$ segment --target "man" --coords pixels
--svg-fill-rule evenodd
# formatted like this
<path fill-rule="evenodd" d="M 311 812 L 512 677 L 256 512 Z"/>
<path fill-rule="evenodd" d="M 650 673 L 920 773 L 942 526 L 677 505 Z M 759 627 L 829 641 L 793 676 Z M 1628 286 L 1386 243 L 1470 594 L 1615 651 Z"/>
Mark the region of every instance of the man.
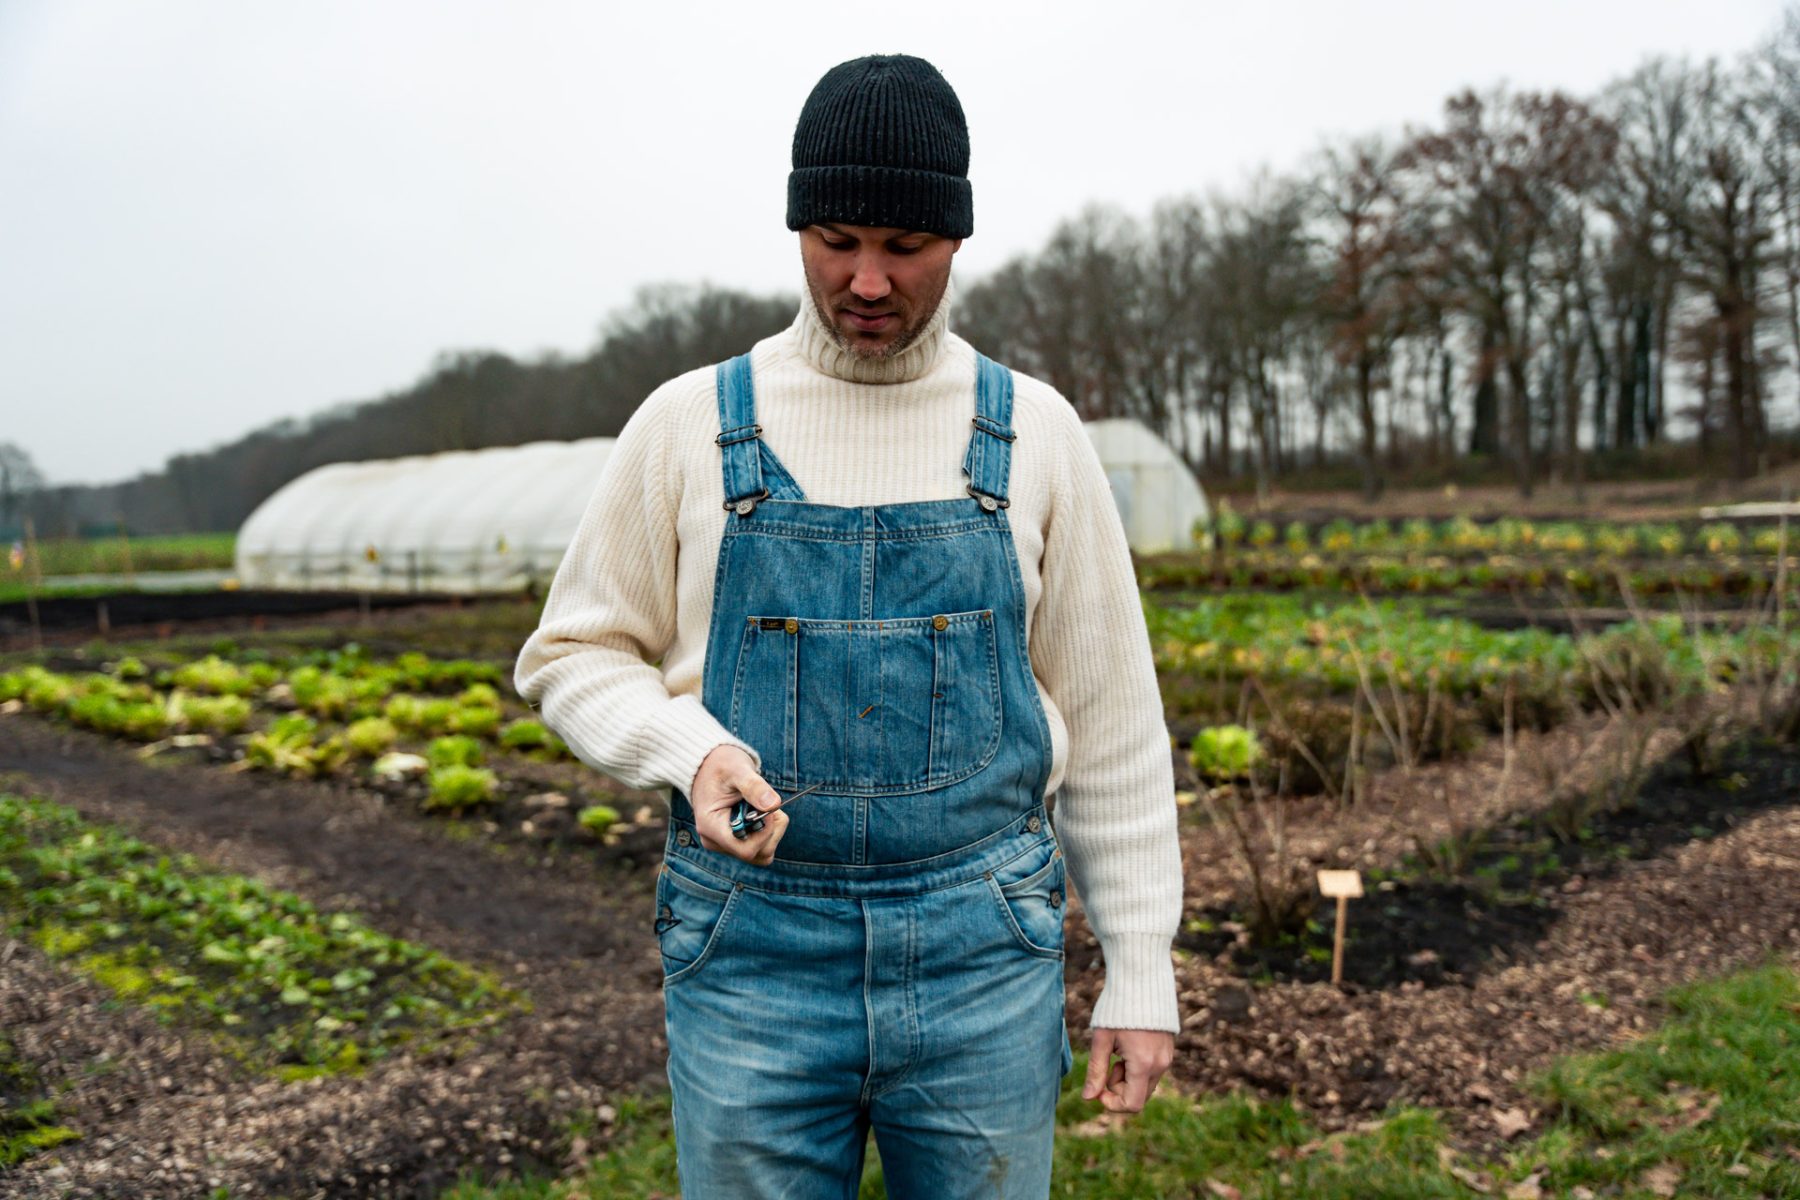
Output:
<path fill-rule="evenodd" d="M 679 1171 L 689 1197 L 854 1197 L 871 1126 L 891 1196 L 1043 1198 L 1048 1192 L 1055 1098 L 1070 1064 L 1062 978 L 1065 863 L 1106 959 L 1084 1094 L 1116 1112 L 1137 1112 L 1169 1063 L 1179 1023 L 1169 948 L 1183 902 L 1169 744 L 1129 552 L 1105 474 L 1071 406 L 1049 386 L 987 360 L 947 328 L 951 259 L 973 227 L 966 123 L 954 91 L 929 62 L 901 55 L 860 58 L 829 70 L 806 100 L 794 137 L 786 224 L 798 233 L 807 291 L 793 325 L 725 364 L 685 374 L 656 389 L 622 430 L 517 666 L 516 684 L 582 760 L 636 787 L 669 786 L 672 821 L 656 894 Z"/>

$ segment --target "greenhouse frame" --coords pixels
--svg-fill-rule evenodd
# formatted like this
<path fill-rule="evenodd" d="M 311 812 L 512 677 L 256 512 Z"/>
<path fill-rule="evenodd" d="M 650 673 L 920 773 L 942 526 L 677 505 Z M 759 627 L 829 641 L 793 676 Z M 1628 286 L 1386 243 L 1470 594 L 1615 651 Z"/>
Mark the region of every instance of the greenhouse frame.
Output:
<path fill-rule="evenodd" d="M 600 437 L 326 465 L 304 473 L 273 493 L 249 515 L 237 533 L 235 569 L 239 587 L 290 590 L 396 591 L 470 594 L 508 592 L 547 586 L 573 536 L 615 439 Z M 1105 467 L 1130 543 L 1139 554 L 1191 548 L 1194 523 L 1209 512 L 1199 484 L 1165 442 L 1136 420 L 1110 419 L 1085 424 Z"/>

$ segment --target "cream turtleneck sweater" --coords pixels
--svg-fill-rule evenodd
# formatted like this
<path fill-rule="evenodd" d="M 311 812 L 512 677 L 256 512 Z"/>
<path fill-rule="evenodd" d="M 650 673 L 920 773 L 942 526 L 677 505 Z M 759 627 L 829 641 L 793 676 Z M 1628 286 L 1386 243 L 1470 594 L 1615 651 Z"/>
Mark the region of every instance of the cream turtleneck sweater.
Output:
<path fill-rule="evenodd" d="M 1071 880 L 1104 953 L 1106 976 L 1092 1026 L 1177 1031 L 1179 1025 L 1170 950 L 1183 902 L 1170 747 L 1134 572 L 1107 476 L 1071 405 L 1051 387 L 1016 371 L 1008 509 L 1024 589 L 1029 656 L 1052 734 L 1054 817 Z M 700 695 L 717 554 L 725 519 L 714 368 L 706 366 L 657 387 L 621 430 L 549 591 L 540 624 L 518 654 L 515 687 L 582 761 L 636 788 L 690 787 L 701 762 L 717 744 L 734 744 L 761 760 L 704 708 Z M 762 436 L 811 501 L 843 506 L 966 497 L 962 463 L 974 401 L 974 350 L 948 327 L 949 294 L 917 340 L 892 359 L 870 362 L 839 347 L 806 299 L 790 328 L 758 342 L 750 351 Z"/>

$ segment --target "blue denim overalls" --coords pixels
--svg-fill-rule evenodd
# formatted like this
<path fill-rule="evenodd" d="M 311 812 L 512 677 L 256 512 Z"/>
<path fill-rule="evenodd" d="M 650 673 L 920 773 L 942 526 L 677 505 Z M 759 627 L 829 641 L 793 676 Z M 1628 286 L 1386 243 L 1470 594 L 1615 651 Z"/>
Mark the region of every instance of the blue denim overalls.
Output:
<path fill-rule="evenodd" d="M 1049 729 L 1029 666 L 1022 585 L 1006 512 L 1011 443 L 1012 373 L 978 355 L 975 411 L 965 460 L 968 498 L 849 507 L 811 503 L 759 436 L 748 355 L 718 367 L 726 525 L 719 551 L 702 691 L 705 707 L 761 754 L 763 777 L 783 796 L 818 782 L 820 790 L 795 803 L 773 864 L 760 867 L 700 846 L 688 797 L 676 788 L 657 902 L 679 1174 L 687 1200 L 848 1200 L 856 1195 L 868 1129 L 873 1127 L 890 1197 L 1046 1197 L 1056 1098 L 1071 1060 L 1062 1002 L 1064 864 L 1043 800 L 1052 757 Z"/>

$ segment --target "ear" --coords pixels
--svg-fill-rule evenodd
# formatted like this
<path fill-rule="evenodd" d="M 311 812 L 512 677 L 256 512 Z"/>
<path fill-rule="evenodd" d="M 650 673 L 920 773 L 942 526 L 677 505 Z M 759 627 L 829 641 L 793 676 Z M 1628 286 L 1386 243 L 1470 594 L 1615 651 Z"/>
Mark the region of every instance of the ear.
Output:
<path fill-rule="evenodd" d="M 951 252 L 953 256 L 960 248 L 964 239 L 959 237 L 954 239 L 953 238 L 952 250 Z"/>

